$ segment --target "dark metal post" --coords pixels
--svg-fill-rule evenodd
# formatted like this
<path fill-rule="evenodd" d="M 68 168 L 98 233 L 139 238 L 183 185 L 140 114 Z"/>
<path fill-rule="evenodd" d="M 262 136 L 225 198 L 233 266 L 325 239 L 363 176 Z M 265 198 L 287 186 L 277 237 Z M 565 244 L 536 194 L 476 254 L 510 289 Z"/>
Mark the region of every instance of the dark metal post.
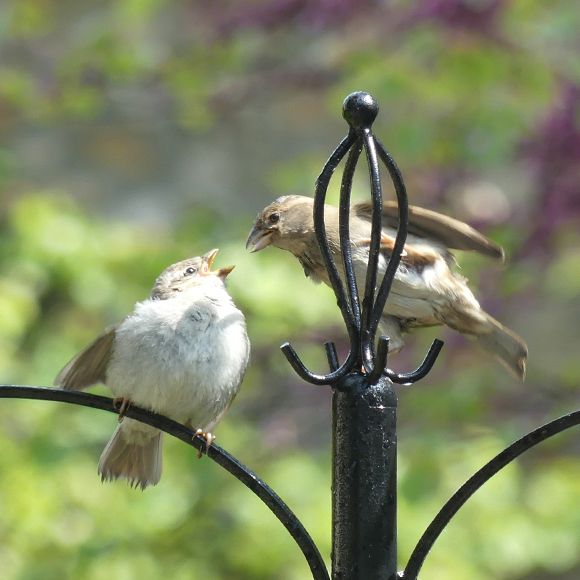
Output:
<path fill-rule="evenodd" d="M 305 380 L 313 384 L 333 386 L 333 507 L 332 580 L 395 580 L 397 576 L 396 503 L 396 397 L 392 383 L 413 383 L 429 372 L 442 346 L 441 340 L 434 342 L 422 365 L 412 373 L 398 374 L 387 368 L 388 336 L 382 334 L 375 345 L 377 330 L 404 247 L 408 226 L 408 201 L 402 177 L 393 159 L 372 132 L 371 127 L 378 113 L 378 104 L 370 94 L 360 92 L 349 95 L 344 101 L 343 115 L 350 127 L 349 132 L 329 158 L 317 180 L 313 213 L 313 223 L 321 255 L 349 334 L 350 352 L 345 362 L 340 365 L 334 343 L 326 342 L 326 348 L 330 371 L 327 375 L 314 374 L 306 368 L 292 347 L 286 342 L 281 348 L 296 372 Z M 364 148 L 369 170 L 373 214 L 364 296 L 359 298 L 352 257 L 350 237 L 350 198 L 356 164 Z M 382 223 L 382 199 L 379 159 L 386 165 L 395 188 L 399 208 L 397 237 L 385 271 L 379 275 L 379 260 Z M 328 185 L 337 166 L 347 154 L 341 187 L 339 219 L 341 274 L 327 239 L 325 221 L 325 202 Z"/>
<path fill-rule="evenodd" d="M 347 389 L 334 388 L 333 393 L 333 477 L 332 500 L 333 505 L 332 540 L 332 580 L 394 580 L 397 576 L 396 504 L 396 413 L 397 401 L 392 382 L 385 377 L 371 387 L 362 376 L 348 378 L 349 385 Z"/>

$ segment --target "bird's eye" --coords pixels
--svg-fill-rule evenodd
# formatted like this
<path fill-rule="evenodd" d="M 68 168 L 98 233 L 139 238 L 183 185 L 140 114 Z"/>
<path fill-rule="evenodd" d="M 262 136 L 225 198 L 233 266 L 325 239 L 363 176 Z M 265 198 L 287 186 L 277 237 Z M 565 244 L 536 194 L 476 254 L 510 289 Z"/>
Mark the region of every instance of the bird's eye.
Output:
<path fill-rule="evenodd" d="M 273 213 L 268 217 L 269 221 L 271 224 L 275 224 L 279 222 L 280 217 L 279 213 Z"/>
<path fill-rule="evenodd" d="M 193 267 L 188 267 L 185 271 L 185 275 L 194 275 L 197 271 L 197 269 Z"/>

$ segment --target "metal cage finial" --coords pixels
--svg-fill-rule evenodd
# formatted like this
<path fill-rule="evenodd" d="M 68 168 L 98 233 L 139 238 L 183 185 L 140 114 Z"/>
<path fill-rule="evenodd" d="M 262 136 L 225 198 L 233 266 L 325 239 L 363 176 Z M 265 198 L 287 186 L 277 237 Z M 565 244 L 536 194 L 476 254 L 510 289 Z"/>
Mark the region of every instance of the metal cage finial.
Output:
<path fill-rule="evenodd" d="M 388 336 L 382 334 L 375 349 L 375 340 L 378 327 L 403 251 L 407 235 L 409 210 L 405 185 L 399 169 L 390 154 L 372 132 L 372 124 L 378 115 L 379 107 L 377 101 L 369 93 L 357 92 L 348 96 L 343 103 L 343 116 L 351 129 L 329 158 L 316 181 L 313 215 L 315 232 L 325 266 L 349 335 L 350 351 L 344 363 L 340 366 L 332 342 L 326 347 L 335 353 L 330 363 L 330 373 L 325 375 L 316 374 L 309 371 L 288 342 L 280 347 L 299 377 L 313 384 L 335 385 L 351 373 L 361 371 L 371 385 L 376 383 L 382 376 L 386 376 L 394 382 L 403 384 L 412 383 L 424 377 L 431 369 L 443 345 L 443 341 L 435 340 L 420 367 L 409 374 L 398 374 L 387 368 Z M 368 265 L 362 305 L 358 293 L 352 259 L 349 224 L 351 192 L 355 168 L 364 148 L 369 169 L 372 206 L 372 226 Z M 394 248 L 385 273 L 377 290 L 378 265 L 382 224 L 382 193 L 379 160 L 386 166 L 396 191 L 399 214 L 399 224 Z M 339 214 L 339 236 L 346 289 L 330 249 L 326 232 L 324 213 L 326 195 L 330 180 L 337 166 L 349 152 L 343 173 L 340 193 Z"/>

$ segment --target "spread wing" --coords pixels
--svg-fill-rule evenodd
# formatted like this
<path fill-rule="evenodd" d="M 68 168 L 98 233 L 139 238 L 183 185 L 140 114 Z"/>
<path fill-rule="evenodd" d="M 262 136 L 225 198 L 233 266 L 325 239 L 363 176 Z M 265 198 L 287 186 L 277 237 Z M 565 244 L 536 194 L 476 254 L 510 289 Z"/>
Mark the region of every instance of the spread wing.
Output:
<path fill-rule="evenodd" d="M 415 206 L 409 206 L 409 233 L 422 238 L 429 238 L 438 240 L 448 248 L 476 252 L 497 259 L 504 259 L 503 249 L 497 244 L 467 224 L 442 214 Z M 394 201 L 386 201 L 383 205 L 383 224 L 396 229 L 398 225 L 398 204 Z M 372 204 L 368 202 L 362 202 L 353 205 L 352 210 L 359 217 L 370 220 L 372 213 Z"/>
<path fill-rule="evenodd" d="M 117 325 L 110 327 L 85 349 L 73 358 L 60 372 L 55 379 L 54 384 L 68 390 L 81 391 L 97 383 L 105 383 L 107 366 L 112 354 L 112 348 L 115 336 Z"/>

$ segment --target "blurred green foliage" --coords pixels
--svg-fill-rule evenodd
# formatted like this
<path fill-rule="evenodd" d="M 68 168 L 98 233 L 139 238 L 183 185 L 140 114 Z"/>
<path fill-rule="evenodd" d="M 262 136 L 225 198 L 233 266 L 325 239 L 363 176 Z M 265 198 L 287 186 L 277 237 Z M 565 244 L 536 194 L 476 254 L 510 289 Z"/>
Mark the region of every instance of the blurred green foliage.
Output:
<path fill-rule="evenodd" d="M 2 566 L 7 578 L 59 577 L 84 578 L 154 578 L 164 573 L 172 577 L 275 577 L 278 568 L 287 568 L 286 578 L 299 577 L 302 563 L 291 540 L 270 513 L 249 492 L 208 461 L 198 461 L 189 448 L 172 441 L 166 442 L 164 479 L 169 483 L 141 495 L 124 485 L 102 486 L 94 473 L 98 450 L 114 427 L 116 417 L 61 405 L 45 405 L 30 401 L 3 401 L 1 417 L 0 500 L 2 515 Z M 176 245 L 169 231 L 152 232 L 142 227 L 89 219 L 70 198 L 46 192 L 21 198 L 11 206 L 3 225 L 3 256 L 0 286 L 2 305 L 2 375 L 7 381 L 48 385 L 63 364 L 107 325 L 131 311 L 134 301 L 146 298 L 157 275 L 168 264 L 219 245 L 222 266 L 226 257 L 238 263 L 230 287 L 239 305 L 247 312 L 256 351 L 271 350 L 266 338 L 300 327 L 336 318 L 331 301 L 322 299 L 303 308 L 285 306 L 284 293 L 299 295 L 306 281 L 291 275 L 291 264 L 271 256 L 265 263 L 251 259 L 234 239 L 225 244 L 216 243 L 233 224 L 218 226 L 207 232 L 207 215 L 189 216 Z M 299 449 L 280 455 L 245 421 L 240 409 L 252 406 L 251 400 L 268 389 L 268 368 L 253 367 L 235 410 L 220 430 L 220 443 L 259 470 L 297 509 L 328 552 L 326 528 L 330 509 L 326 499 L 328 460 L 322 456 L 326 469 Z M 258 296 L 262 309 L 252 315 Z M 257 288 L 253 280 L 272 281 Z"/>
<path fill-rule="evenodd" d="M 136 301 L 145 299 L 157 275 L 170 263 L 219 247 L 217 265 L 237 264 L 228 279 L 230 292 L 246 315 L 253 348 L 251 369 L 229 414 L 217 431 L 218 443 L 258 473 L 297 513 L 327 559 L 330 555 L 330 390 L 301 383 L 277 348 L 288 339 L 311 369 L 325 371 L 323 341 L 333 339 L 345 355 L 345 335 L 332 292 L 306 280 L 296 260 L 275 249 L 251 255 L 243 246 L 255 212 L 279 194 L 310 193 L 318 170 L 345 130 L 339 104 L 353 89 L 372 92 L 383 107 L 374 129 L 403 168 L 412 203 L 428 205 L 476 222 L 507 249 L 508 263 L 504 268 L 474 256 L 459 256 L 460 265 L 488 309 L 529 341 L 528 381 L 520 385 L 476 347 L 445 329 L 430 329 L 408 338 L 406 350 L 389 362 L 397 372 L 415 368 L 435 336 L 448 342 L 432 374 L 414 387 L 400 387 L 399 547 L 402 568 L 421 534 L 448 497 L 482 465 L 523 433 L 578 406 L 580 291 L 578 214 L 566 208 L 565 222 L 554 219 L 547 160 L 526 155 L 523 143 L 546 144 L 557 134 L 565 144 L 555 152 L 565 158 L 580 133 L 580 112 L 571 109 L 569 124 L 549 125 L 564 109 L 562 94 L 580 85 L 579 6 L 575 0 L 415 0 L 407 2 L 223 2 L 116 0 L 106 3 L 45 0 L 17 0 L 0 6 L 0 126 L 6 139 L 0 154 L 0 381 L 48 386 L 63 365 L 108 325 L 128 314 Z M 5 580 L 104 579 L 296 580 L 308 577 L 308 566 L 287 532 L 250 492 L 206 458 L 197 460 L 192 449 L 166 437 L 162 482 L 142 493 L 119 482 L 102 486 L 96 474 L 98 456 L 116 424 L 113 414 L 47 402 L 3 400 L 0 406 L 0 569 Z M 580 568 L 580 438 L 574 430 L 542 445 L 494 478 L 458 513 L 429 556 L 420 578 L 473 580 L 577 578 Z M 136 210 L 152 202 L 143 196 L 118 215 L 136 180 L 163 183 L 144 222 Z M 235 144 L 222 156 L 201 154 L 216 133 Z M 359 170 L 354 194 L 365 197 L 368 178 Z M 233 185 L 221 197 L 213 184 L 220 176 Z M 187 176 L 207 176 L 191 193 Z M 329 200 L 337 200 L 338 182 L 334 180 Z M 170 208 L 171 219 L 150 219 Z M 82 176 L 83 162 L 97 169 Z M 65 131 L 73 135 L 62 152 Z M 256 174 L 241 175 L 251 164 Z"/>

